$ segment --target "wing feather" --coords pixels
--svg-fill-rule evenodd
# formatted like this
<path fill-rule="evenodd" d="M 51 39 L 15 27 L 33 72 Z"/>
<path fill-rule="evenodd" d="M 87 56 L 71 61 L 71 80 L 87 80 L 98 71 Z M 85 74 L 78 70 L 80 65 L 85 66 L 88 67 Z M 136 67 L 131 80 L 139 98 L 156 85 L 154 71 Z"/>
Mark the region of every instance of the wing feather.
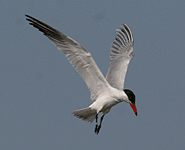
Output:
<path fill-rule="evenodd" d="M 106 78 L 109 84 L 114 87 L 120 90 L 122 90 L 124 86 L 124 82 L 127 70 L 129 63 L 133 56 L 133 46 L 134 42 L 133 37 L 131 31 L 127 25 L 125 24 L 122 25 L 124 26 L 120 26 L 120 29 L 122 30 L 117 29 L 116 32 L 116 36 L 114 40 L 111 48 L 110 57 L 110 63 L 108 71 Z"/>
<path fill-rule="evenodd" d="M 101 72 L 98 67 L 91 55 L 86 49 L 74 40 L 55 29 L 48 25 L 28 15 L 26 15 L 27 19 L 30 23 L 30 25 L 34 26 L 35 28 L 39 29 L 39 31 L 43 32 L 45 36 L 46 36 L 57 46 L 59 51 L 67 54 L 66 55 L 66 56 L 70 62 L 79 74 L 80 74 L 87 85 L 91 93 L 91 98 L 92 100 L 96 100 L 99 95 L 105 91 L 108 86 L 110 86 Z"/>

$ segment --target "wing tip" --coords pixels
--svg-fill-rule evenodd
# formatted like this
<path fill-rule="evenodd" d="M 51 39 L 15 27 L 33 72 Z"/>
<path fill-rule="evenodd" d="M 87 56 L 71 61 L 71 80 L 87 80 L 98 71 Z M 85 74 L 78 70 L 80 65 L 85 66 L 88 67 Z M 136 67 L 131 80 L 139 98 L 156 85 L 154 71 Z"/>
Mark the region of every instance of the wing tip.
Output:
<path fill-rule="evenodd" d="M 129 27 L 127 27 L 129 26 L 124 23 L 122 23 L 122 24 L 126 30 L 129 35 L 130 35 L 130 39 L 133 44 L 134 42 L 134 40 L 133 35 Z M 123 28 L 122 25 L 121 27 Z M 121 29 L 121 28 L 120 27 L 120 29 Z"/>

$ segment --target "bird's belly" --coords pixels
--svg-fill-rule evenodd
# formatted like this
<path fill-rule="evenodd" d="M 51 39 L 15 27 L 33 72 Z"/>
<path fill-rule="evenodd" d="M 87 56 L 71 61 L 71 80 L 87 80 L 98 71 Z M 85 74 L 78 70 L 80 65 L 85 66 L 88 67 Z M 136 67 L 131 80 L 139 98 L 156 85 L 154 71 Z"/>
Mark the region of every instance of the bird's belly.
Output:
<path fill-rule="evenodd" d="M 108 103 L 105 103 L 103 107 L 100 112 L 104 112 L 102 113 L 106 114 L 110 111 L 112 107 L 119 103 L 120 102 L 114 101 L 112 101 Z"/>
<path fill-rule="evenodd" d="M 97 99 L 94 103 L 89 106 L 90 107 L 93 109 L 97 110 L 97 113 L 102 112 L 105 114 L 109 112 L 112 107 L 120 102 L 121 101 L 118 101 L 116 97 L 110 96 L 108 93 L 106 96 L 106 94 L 102 96 Z"/>

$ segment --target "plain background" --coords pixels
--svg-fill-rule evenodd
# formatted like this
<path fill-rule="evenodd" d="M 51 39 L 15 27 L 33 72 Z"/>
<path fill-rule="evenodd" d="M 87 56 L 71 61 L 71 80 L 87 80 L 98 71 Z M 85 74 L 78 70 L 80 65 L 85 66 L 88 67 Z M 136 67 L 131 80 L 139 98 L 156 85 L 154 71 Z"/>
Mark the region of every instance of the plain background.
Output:
<path fill-rule="evenodd" d="M 156 150 L 160 149 L 165 150 L 173 149 L 184 150 L 185 146 L 185 78 L 185 58 L 185 1 L 181 0 L 165 0 L 161 1 L 141 0 L 139 1 L 133 0 L 39 0 L 1 0 L 0 5 L 0 99 L 0 150 L 43 150 L 80 149 L 91 150 L 97 149 L 108 150 L 115 149 L 144 150 L 148 149 L 152 150 Z M 91 104 L 90 94 L 84 82 L 65 57 L 50 41 L 37 30 L 30 26 L 25 19 L 25 14 L 35 17 L 57 29 L 75 40 L 85 47 L 92 55 L 104 75 L 106 75 L 110 60 L 109 55 L 111 44 L 115 36 L 115 30 L 124 23 L 128 25 L 134 36 L 134 51 L 135 55 L 131 62 L 127 73 L 125 87 L 131 89 L 137 95 L 136 104 L 138 111 L 138 117 L 135 116 L 129 105 L 125 103 L 121 103 L 112 108 L 111 112 L 105 116 L 101 131 L 98 136 L 94 132 L 95 123 L 90 124 L 82 121 L 74 117 L 70 113 L 74 110 L 84 108 Z"/>

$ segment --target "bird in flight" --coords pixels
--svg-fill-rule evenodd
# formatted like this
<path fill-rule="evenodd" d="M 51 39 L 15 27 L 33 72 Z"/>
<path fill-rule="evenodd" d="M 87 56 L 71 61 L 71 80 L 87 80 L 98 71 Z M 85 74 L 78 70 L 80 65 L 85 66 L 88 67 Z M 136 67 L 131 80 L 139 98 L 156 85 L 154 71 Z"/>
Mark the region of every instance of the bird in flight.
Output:
<path fill-rule="evenodd" d="M 135 114 L 137 117 L 137 111 L 135 103 L 135 96 L 133 92 L 128 89 L 124 89 L 124 83 L 127 70 L 129 63 L 133 56 L 133 46 L 134 42 L 132 33 L 128 26 L 125 24 L 116 30 L 116 35 L 113 41 L 110 54 L 110 62 L 108 72 L 105 78 L 94 60 L 89 52 L 82 46 L 74 40 L 50 26 L 43 22 L 39 20 L 28 15 L 24 15 L 28 18 L 25 19 L 30 22 L 29 24 L 36 28 L 40 31 L 51 40 L 54 45 L 56 45 L 59 51 L 65 53 L 67 58 L 76 70 L 81 76 L 85 82 L 91 94 L 91 99 L 93 102 L 89 107 L 78 110 L 72 111 L 72 114 L 78 118 L 92 123 L 95 119 L 96 121 L 94 132 L 98 134 L 100 130 L 104 116 L 110 111 L 113 106 L 119 103 L 124 101 L 127 103 L 129 103 Z M 98 113 L 103 113 L 100 119 L 100 123 L 98 125 Z"/>

